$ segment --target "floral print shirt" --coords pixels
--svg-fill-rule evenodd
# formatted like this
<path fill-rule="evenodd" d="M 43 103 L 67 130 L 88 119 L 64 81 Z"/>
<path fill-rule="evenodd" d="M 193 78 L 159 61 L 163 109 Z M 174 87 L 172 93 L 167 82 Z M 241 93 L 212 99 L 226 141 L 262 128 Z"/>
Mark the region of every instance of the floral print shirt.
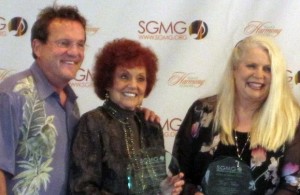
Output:
<path fill-rule="evenodd" d="M 25 194 L 36 195 L 62 195 L 67 193 L 69 162 L 69 151 L 73 134 L 73 130 L 79 119 L 79 110 L 76 101 L 77 97 L 69 85 L 64 89 L 68 97 L 65 107 L 60 104 L 59 97 L 37 64 L 35 63 L 28 69 L 9 77 L 0 84 L 0 169 L 4 171 L 6 178 L 7 189 L 8 195 L 14 194 L 17 195 Z"/>
<path fill-rule="evenodd" d="M 173 154 L 178 160 L 181 170 L 185 175 L 186 183 L 184 189 L 183 194 L 193 194 L 197 191 L 202 191 L 201 182 L 210 163 L 216 158 L 220 156 L 228 156 L 237 157 L 237 150 L 235 145 L 231 146 L 225 145 L 221 143 L 219 134 L 212 131 L 212 127 L 214 112 L 216 104 L 216 96 L 196 100 L 189 109 L 175 139 L 173 150 Z M 264 195 L 276 194 L 279 195 L 297 194 L 297 190 L 300 186 L 300 173 L 299 169 L 300 163 L 300 130 L 298 127 L 294 140 L 290 143 L 279 148 L 276 152 L 268 151 L 263 148 L 259 147 L 249 150 L 249 144 L 245 147 L 241 157 L 245 163 L 249 165 L 253 179 L 250 184 L 251 194 Z M 244 146 L 247 139 L 247 133 L 242 133 L 236 132 L 238 137 L 242 144 L 237 144 Z"/>

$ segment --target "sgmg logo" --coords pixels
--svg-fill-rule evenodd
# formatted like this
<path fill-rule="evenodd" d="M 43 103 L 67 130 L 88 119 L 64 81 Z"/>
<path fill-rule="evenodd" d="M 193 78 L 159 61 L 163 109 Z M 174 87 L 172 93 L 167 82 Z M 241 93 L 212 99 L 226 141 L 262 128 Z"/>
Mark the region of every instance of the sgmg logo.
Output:
<path fill-rule="evenodd" d="M 93 86 L 92 77 L 92 73 L 90 69 L 80 68 L 77 73 L 75 78 L 70 82 L 70 85 L 73 87 L 91 87 Z"/>
<path fill-rule="evenodd" d="M 294 80 L 296 85 L 300 83 L 300 71 L 298 71 L 295 75 Z"/>
<path fill-rule="evenodd" d="M 28 27 L 27 21 L 24 18 L 20 17 L 15 17 L 11 19 L 8 21 L 3 17 L 0 16 L 0 36 L 6 36 L 8 33 L 13 35 L 17 37 L 23 36 L 27 31 Z"/>
<path fill-rule="evenodd" d="M 182 119 L 177 117 L 173 118 L 167 118 L 164 122 L 163 120 L 162 125 L 164 137 L 175 137 L 177 133 L 182 122 Z"/>
<path fill-rule="evenodd" d="M 191 23 L 186 23 L 188 22 L 182 20 L 166 22 L 162 21 L 151 20 L 149 21 L 142 20 L 138 22 L 138 35 L 139 39 L 163 40 L 186 40 L 190 37 L 194 38 L 196 40 L 200 40 L 206 37 L 208 33 L 208 25 L 204 22 L 202 20 L 198 20 L 194 21 Z"/>

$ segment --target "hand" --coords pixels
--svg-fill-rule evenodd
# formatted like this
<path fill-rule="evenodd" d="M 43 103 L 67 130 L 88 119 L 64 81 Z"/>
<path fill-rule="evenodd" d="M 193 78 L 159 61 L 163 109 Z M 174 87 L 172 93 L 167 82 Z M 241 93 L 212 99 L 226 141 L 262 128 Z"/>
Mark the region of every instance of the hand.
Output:
<path fill-rule="evenodd" d="M 145 120 L 148 121 L 160 123 L 160 117 L 153 112 L 152 110 L 142 107 L 138 108 L 143 112 L 145 116 Z"/>
<path fill-rule="evenodd" d="M 197 192 L 193 195 L 205 195 L 201 192 Z"/>
<path fill-rule="evenodd" d="M 173 176 L 169 176 L 164 180 L 162 181 L 161 186 L 162 194 L 165 194 L 178 195 L 182 192 L 184 183 L 183 176 L 184 178 L 184 174 L 183 173 L 179 173 L 178 175 Z"/>
<path fill-rule="evenodd" d="M 178 195 L 182 192 L 184 184 L 184 180 L 183 179 L 184 175 L 183 173 L 179 173 L 179 174 L 172 177 L 171 178 L 171 182 L 169 183 L 175 184 L 172 186 L 174 186 L 172 191 L 172 195 Z"/>
<path fill-rule="evenodd" d="M 6 181 L 4 173 L 5 172 L 0 169 L 0 194 L 2 195 L 6 195 L 7 194 L 6 187 Z"/>

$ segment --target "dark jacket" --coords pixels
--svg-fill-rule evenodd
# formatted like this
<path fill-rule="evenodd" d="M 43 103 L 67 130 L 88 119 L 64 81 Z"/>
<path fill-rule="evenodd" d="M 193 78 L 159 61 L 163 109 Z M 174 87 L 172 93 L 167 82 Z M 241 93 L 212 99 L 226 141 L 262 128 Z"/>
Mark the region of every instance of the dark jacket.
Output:
<path fill-rule="evenodd" d="M 142 113 L 128 111 L 123 109 L 108 100 L 104 105 L 83 115 L 77 127 L 77 134 L 74 139 L 72 150 L 73 161 L 71 173 L 71 189 L 73 194 L 128 194 L 128 189 L 127 176 L 129 158 L 127 145 L 130 141 L 124 131 L 128 131 L 125 123 L 129 119 L 133 123 L 130 128 L 138 132 L 135 136 L 133 141 L 142 149 L 154 147 L 164 148 L 163 133 L 160 125 L 145 121 Z M 135 151 L 137 154 L 139 151 Z"/>

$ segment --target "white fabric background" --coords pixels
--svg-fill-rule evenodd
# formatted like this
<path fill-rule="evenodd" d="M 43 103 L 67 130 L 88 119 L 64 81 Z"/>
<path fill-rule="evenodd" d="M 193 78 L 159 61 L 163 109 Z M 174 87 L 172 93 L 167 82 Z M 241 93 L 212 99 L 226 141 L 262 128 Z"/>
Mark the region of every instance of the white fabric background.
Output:
<path fill-rule="evenodd" d="M 216 93 L 220 77 L 227 61 L 229 55 L 236 42 L 245 37 L 254 34 L 264 34 L 275 38 L 281 47 L 287 61 L 291 86 L 300 102 L 300 84 L 295 82 L 295 78 L 300 70 L 300 0 L 294 0 L 191 0 L 187 1 L 179 0 L 124 0 L 120 1 L 72 0 L 57 0 L 56 4 L 76 5 L 84 16 L 88 19 L 88 30 L 86 56 L 81 69 L 78 73 L 76 79 L 72 81 L 72 85 L 79 97 L 78 102 L 82 113 L 94 108 L 102 103 L 95 95 L 92 87 L 91 76 L 95 53 L 109 40 L 124 37 L 141 41 L 145 45 L 151 47 L 156 53 L 159 58 L 160 64 L 157 83 L 153 91 L 148 98 L 144 100 L 143 106 L 152 109 L 160 116 L 165 136 L 166 149 L 171 151 L 174 139 L 179 126 L 189 107 L 197 98 L 211 95 Z M 52 0 L 45 0 L 41 1 L 31 0 L 22 1 L 16 0 L 0 0 L 0 82 L 9 75 L 27 68 L 32 64 L 30 41 L 30 30 L 38 12 L 46 6 L 54 4 Z M 21 17 L 27 22 L 28 28 L 25 34 L 21 36 L 14 36 L 17 31 L 10 31 L 9 23 L 13 17 Z M 189 34 L 189 26 L 196 21 L 203 21 L 207 26 L 207 34 L 203 39 L 195 40 L 196 34 Z M 148 39 L 140 37 L 148 35 Z M 149 36 L 156 38 L 151 40 Z"/>

